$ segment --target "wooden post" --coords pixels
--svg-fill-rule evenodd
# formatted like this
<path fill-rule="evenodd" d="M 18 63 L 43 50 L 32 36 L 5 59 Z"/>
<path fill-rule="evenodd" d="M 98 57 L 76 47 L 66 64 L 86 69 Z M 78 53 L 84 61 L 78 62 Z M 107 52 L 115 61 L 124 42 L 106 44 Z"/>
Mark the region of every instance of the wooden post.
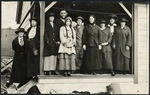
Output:
<path fill-rule="evenodd" d="M 41 75 L 45 74 L 43 72 L 43 53 L 44 41 L 43 36 L 44 38 L 45 23 L 45 1 L 40 1 L 41 6 L 39 7 L 41 7 L 40 10 L 40 75 Z"/>
<path fill-rule="evenodd" d="M 135 62 L 134 67 L 134 83 L 137 84 L 138 84 L 138 76 L 139 78 L 138 73 L 138 33 L 134 33 L 134 46 L 133 44 L 134 48 L 134 64 Z M 136 4 L 134 4 L 134 31 L 138 32 L 138 5 Z"/>

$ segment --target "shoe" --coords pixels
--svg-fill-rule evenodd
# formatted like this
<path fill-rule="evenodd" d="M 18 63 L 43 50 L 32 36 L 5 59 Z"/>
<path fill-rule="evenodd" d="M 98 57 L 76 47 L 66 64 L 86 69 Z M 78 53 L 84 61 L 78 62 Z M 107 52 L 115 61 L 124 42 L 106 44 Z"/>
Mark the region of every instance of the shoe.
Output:
<path fill-rule="evenodd" d="M 45 71 L 44 74 L 45 75 L 49 75 L 49 71 Z"/>
<path fill-rule="evenodd" d="M 66 71 L 63 75 L 63 76 L 67 76 L 67 75 Z"/>
<path fill-rule="evenodd" d="M 71 76 L 71 73 L 69 72 L 68 71 L 67 76 Z"/>
<path fill-rule="evenodd" d="M 126 72 L 122 72 L 123 75 L 126 75 Z"/>
<path fill-rule="evenodd" d="M 115 76 L 115 74 L 112 70 L 111 72 L 111 76 Z"/>
<path fill-rule="evenodd" d="M 97 73 L 95 72 L 92 73 L 93 75 L 97 75 Z"/>
<path fill-rule="evenodd" d="M 33 78 L 33 81 L 37 81 L 36 82 L 38 81 L 38 77 L 37 76 L 33 76 L 32 80 Z"/>
<path fill-rule="evenodd" d="M 54 75 L 59 75 L 54 71 L 52 71 L 51 74 Z"/>

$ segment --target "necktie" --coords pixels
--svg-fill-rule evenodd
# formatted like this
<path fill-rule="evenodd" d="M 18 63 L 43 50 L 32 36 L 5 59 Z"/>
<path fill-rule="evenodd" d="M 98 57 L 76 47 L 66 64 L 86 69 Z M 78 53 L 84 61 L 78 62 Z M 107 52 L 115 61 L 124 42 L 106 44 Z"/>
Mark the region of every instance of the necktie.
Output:
<path fill-rule="evenodd" d="M 24 44 L 23 38 L 21 38 L 20 41 L 20 45 L 23 46 Z"/>

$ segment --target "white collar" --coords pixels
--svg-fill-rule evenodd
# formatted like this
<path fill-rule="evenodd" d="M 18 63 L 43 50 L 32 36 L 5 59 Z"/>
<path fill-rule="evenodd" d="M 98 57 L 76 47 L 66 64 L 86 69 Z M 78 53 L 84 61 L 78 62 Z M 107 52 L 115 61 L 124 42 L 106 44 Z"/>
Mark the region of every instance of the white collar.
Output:
<path fill-rule="evenodd" d="M 108 27 L 113 26 L 117 26 L 117 24 L 115 23 L 112 25 L 109 24 L 107 25 Z"/>

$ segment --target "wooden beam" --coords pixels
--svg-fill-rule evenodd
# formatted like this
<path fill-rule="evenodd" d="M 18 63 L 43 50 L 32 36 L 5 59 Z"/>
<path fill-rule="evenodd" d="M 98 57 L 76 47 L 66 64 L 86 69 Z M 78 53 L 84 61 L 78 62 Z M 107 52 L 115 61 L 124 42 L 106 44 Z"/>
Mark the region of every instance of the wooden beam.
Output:
<path fill-rule="evenodd" d="M 31 6 L 24 18 L 22 22 L 21 23 L 18 28 L 20 28 L 26 19 L 30 12 L 32 8 L 35 3 L 35 1 L 34 1 Z"/>
<path fill-rule="evenodd" d="M 132 17 L 132 15 L 128 10 L 123 4 L 124 3 L 119 2 L 119 4 L 129 16 L 131 19 Z"/>
<path fill-rule="evenodd" d="M 54 5 L 58 2 L 56 1 L 54 1 L 48 5 L 45 9 L 45 13 Z"/>
<path fill-rule="evenodd" d="M 40 75 L 43 75 L 44 74 L 43 69 L 43 64 L 44 66 L 43 61 L 43 52 L 44 42 L 44 38 L 42 37 L 44 37 L 45 23 L 45 1 L 40 1 L 41 6 L 40 11 Z"/>
<path fill-rule="evenodd" d="M 133 47 L 134 45 L 133 49 L 134 47 L 134 58 L 133 56 L 134 60 L 134 83 L 137 84 L 138 84 L 139 81 L 138 76 L 139 78 L 138 74 L 139 76 L 138 65 L 139 65 L 138 58 L 138 46 L 139 42 L 138 44 L 138 4 L 134 4 L 134 31 L 136 31 L 137 33 L 134 33 L 134 42 Z"/>

